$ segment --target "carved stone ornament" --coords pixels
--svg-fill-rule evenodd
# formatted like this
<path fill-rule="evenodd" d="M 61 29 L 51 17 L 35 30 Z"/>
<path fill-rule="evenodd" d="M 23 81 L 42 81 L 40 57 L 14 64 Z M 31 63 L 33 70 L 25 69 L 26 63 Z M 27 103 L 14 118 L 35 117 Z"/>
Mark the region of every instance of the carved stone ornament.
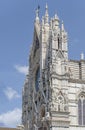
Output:
<path fill-rule="evenodd" d="M 85 98 L 85 85 L 82 85 L 78 92 L 77 93 L 76 98 L 77 102 L 78 100 L 81 96 L 84 96 Z"/>

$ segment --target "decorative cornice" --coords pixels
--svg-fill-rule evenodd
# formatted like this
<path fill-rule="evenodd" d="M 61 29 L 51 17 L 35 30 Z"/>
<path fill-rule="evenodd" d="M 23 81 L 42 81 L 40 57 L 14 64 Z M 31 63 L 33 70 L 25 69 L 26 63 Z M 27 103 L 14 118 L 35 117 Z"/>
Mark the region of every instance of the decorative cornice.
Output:
<path fill-rule="evenodd" d="M 85 60 L 77 60 L 69 59 L 69 62 L 77 62 L 75 63 L 85 62 Z"/>
<path fill-rule="evenodd" d="M 71 79 L 71 78 L 67 81 L 69 82 L 82 84 L 85 84 L 85 80 L 79 79 Z"/>
<path fill-rule="evenodd" d="M 64 79 L 68 80 L 69 78 L 69 73 L 65 73 L 64 75 L 60 75 L 55 72 L 53 72 L 52 71 L 51 76 L 60 80 Z"/>

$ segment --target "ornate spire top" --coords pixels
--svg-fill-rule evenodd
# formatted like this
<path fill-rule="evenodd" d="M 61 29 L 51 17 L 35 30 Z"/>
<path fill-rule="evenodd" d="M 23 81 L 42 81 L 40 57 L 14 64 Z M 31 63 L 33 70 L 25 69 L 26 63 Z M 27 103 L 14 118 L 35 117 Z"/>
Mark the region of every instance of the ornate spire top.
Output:
<path fill-rule="evenodd" d="M 44 16 L 42 16 L 42 25 L 44 25 Z"/>
<path fill-rule="evenodd" d="M 64 30 L 65 32 L 64 26 L 64 22 L 62 20 L 62 28 L 61 26 L 63 32 Z"/>
<path fill-rule="evenodd" d="M 59 19 L 56 13 L 53 18 L 53 28 L 57 29 L 59 26 Z"/>
<path fill-rule="evenodd" d="M 39 6 L 36 10 L 36 20 L 35 18 L 36 22 L 39 22 Z"/>
<path fill-rule="evenodd" d="M 50 29 L 52 29 L 52 21 L 53 19 L 51 17 L 50 24 Z"/>
<path fill-rule="evenodd" d="M 48 14 L 48 6 L 46 2 L 46 7 L 45 8 Z"/>
<path fill-rule="evenodd" d="M 55 19 L 59 21 L 59 18 L 57 14 L 55 14 L 54 19 Z"/>
<path fill-rule="evenodd" d="M 82 51 L 81 56 L 81 60 L 84 60 L 84 53 Z"/>
<path fill-rule="evenodd" d="M 46 9 L 45 14 L 45 23 L 48 23 L 49 21 L 49 17 L 48 10 L 48 6 L 46 2 L 46 4 L 45 11 Z"/>

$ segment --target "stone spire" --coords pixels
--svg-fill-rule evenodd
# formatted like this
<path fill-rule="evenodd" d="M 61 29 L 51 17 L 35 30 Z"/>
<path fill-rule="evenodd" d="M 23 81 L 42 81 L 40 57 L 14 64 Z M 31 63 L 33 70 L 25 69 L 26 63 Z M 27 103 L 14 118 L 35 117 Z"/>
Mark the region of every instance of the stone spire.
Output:
<path fill-rule="evenodd" d="M 54 18 L 58 21 L 59 21 L 59 18 L 57 14 L 55 14 Z"/>
<path fill-rule="evenodd" d="M 82 51 L 81 56 L 81 60 L 84 60 L 84 53 Z"/>
<path fill-rule="evenodd" d="M 59 25 L 59 19 L 56 13 L 55 16 L 54 15 L 52 22 L 53 20 L 53 27 L 54 29 L 58 29 Z"/>
<path fill-rule="evenodd" d="M 47 3 L 45 9 L 45 24 L 48 24 L 49 20 L 48 7 Z"/>
<path fill-rule="evenodd" d="M 36 15 L 35 22 L 38 23 L 39 23 L 40 19 L 39 21 L 39 8 L 37 8 L 36 11 Z"/>
<path fill-rule="evenodd" d="M 61 27 L 63 33 L 65 31 L 64 26 L 64 22 L 62 20 L 62 26 Z"/>
<path fill-rule="evenodd" d="M 42 18 L 42 25 L 44 25 L 44 15 Z"/>
<path fill-rule="evenodd" d="M 52 19 L 51 17 L 50 24 L 50 29 L 52 29 Z"/>

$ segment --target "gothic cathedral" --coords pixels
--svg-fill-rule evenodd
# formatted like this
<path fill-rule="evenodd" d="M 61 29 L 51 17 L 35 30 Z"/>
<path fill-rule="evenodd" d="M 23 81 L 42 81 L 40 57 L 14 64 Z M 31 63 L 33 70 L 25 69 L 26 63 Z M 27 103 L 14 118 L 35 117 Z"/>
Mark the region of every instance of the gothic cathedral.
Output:
<path fill-rule="evenodd" d="M 48 7 L 46 4 L 45 12 L 45 16 L 42 17 L 42 22 L 40 22 L 39 15 L 39 9 L 36 10 L 36 16 L 34 26 L 34 31 L 33 42 L 29 57 L 29 71 L 24 84 L 22 95 L 22 122 L 24 126 L 25 130 L 85 130 L 85 65 L 84 54 L 81 54 L 81 59 L 79 60 L 69 60 L 68 57 L 68 38 L 67 33 L 65 30 L 63 20 L 61 24 L 59 19 L 57 15 L 55 13 L 55 16 L 49 20 Z"/>

